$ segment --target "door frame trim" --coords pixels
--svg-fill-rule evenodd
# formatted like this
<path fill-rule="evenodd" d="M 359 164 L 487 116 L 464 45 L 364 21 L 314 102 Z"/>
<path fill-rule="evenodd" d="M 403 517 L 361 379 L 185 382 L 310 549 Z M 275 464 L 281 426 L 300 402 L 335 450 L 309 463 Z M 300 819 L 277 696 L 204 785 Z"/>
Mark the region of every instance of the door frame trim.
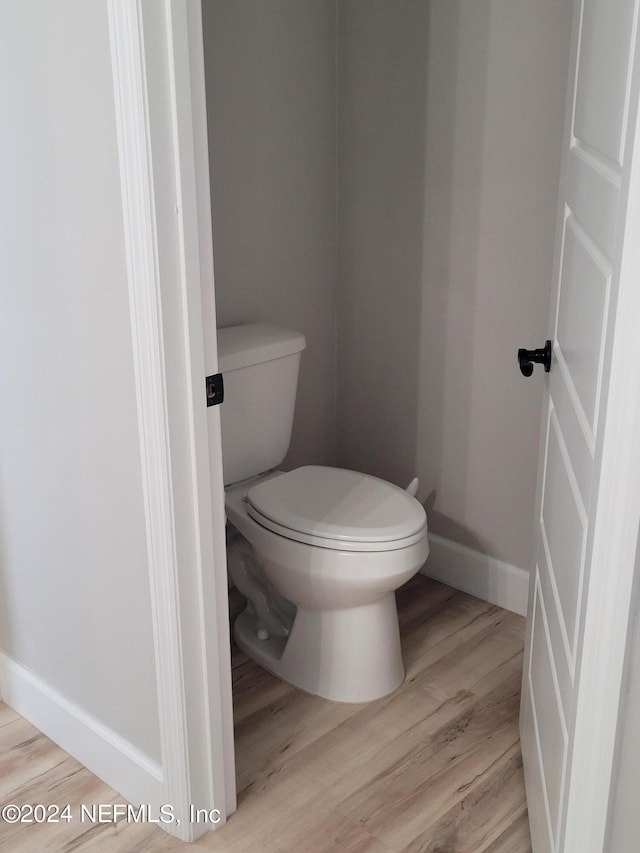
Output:
<path fill-rule="evenodd" d="M 159 711 L 164 802 L 171 805 L 181 824 L 159 824 L 172 835 L 190 842 L 215 825 L 222 825 L 235 807 L 230 652 L 224 538 L 224 507 L 218 407 L 205 408 L 204 375 L 217 369 L 214 330 L 213 351 L 205 354 L 203 300 L 214 323 L 212 239 L 208 195 L 208 162 L 204 161 L 206 134 L 201 9 L 199 0 L 165 0 L 148 4 L 141 0 L 107 0 L 114 84 L 144 499 Z M 190 805 L 219 812 L 219 821 L 190 823 Z M 154 116 L 154 102 L 164 105 L 162 127 Z M 151 59 L 161 66 L 162 74 L 150 74 Z M 164 203 L 172 193 L 175 206 Z"/>

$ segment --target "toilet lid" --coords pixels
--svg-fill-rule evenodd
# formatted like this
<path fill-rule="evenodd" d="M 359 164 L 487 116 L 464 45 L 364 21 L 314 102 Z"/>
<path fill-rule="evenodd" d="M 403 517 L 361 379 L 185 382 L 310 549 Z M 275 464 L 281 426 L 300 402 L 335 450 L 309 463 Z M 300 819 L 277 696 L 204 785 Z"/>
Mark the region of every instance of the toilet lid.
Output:
<path fill-rule="evenodd" d="M 261 483 L 251 488 L 247 494 L 250 514 L 252 508 L 261 516 L 276 523 L 279 527 L 317 539 L 356 543 L 388 543 L 413 537 L 424 529 L 427 515 L 418 501 L 404 490 L 377 478 L 348 470 L 317 466 L 306 466 Z"/>

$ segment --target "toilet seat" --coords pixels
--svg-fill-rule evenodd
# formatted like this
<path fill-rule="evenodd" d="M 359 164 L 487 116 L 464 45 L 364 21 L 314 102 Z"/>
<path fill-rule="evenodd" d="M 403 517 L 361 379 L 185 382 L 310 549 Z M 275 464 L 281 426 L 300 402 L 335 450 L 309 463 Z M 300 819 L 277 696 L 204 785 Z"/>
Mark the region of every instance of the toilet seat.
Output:
<path fill-rule="evenodd" d="M 349 470 L 319 466 L 306 466 L 256 484 L 247 493 L 247 512 L 254 520 L 271 531 L 298 542 L 341 551 L 387 551 L 407 547 L 419 541 L 426 534 L 426 517 L 423 507 L 407 492 L 381 479 Z"/>

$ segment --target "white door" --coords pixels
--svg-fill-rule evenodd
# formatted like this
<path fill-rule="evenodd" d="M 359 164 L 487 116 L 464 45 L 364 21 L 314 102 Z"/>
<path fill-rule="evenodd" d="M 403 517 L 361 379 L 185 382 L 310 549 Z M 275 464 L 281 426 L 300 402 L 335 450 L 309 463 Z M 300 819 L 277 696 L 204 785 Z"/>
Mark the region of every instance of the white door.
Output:
<path fill-rule="evenodd" d="M 576 0 L 560 212 L 556 238 L 555 296 L 552 301 L 550 337 L 554 344 L 541 446 L 537 556 L 530 591 L 521 716 L 521 736 L 533 848 L 535 852 L 600 853 L 603 849 L 631 590 L 633 554 L 629 536 L 635 520 L 637 534 L 637 485 L 627 468 L 638 443 L 629 431 L 629 414 L 637 413 L 637 394 L 624 388 L 637 364 L 623 364 L 622 357 L 629 340 L 629 307 L 637 304 L 637 242 L 629 232 L 636 219 L 638 145 L 634 145 L 638 96 L 637 17 L 639 0 Z M 543 380 L 537 372 L 527 382 Z"/>

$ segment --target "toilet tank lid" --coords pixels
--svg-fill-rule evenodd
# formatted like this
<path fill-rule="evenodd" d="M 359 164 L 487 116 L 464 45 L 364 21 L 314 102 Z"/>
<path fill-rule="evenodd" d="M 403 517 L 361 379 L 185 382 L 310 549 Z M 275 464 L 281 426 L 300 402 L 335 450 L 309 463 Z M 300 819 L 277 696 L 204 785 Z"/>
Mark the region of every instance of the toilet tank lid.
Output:
<path fill-rule="evenodd" d="M 219 368 L 222 373 L 294 354 L 304 350 L 306 343 L 304 334 L 280 327 L 262 323 L 253 323 L 217 329 Z"/>

